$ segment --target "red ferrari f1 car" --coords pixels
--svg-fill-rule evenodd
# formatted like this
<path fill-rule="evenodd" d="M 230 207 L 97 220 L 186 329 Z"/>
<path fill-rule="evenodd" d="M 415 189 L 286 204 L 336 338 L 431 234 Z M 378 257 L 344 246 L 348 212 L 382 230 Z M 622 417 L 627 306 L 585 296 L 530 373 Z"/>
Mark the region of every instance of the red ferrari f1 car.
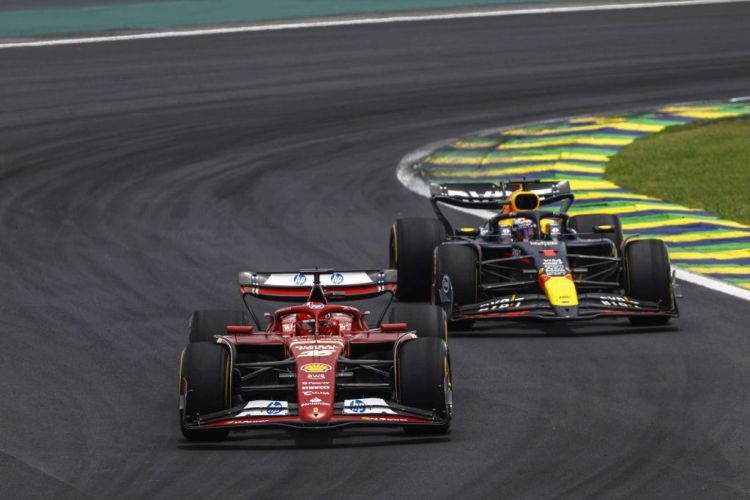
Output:
<path fill-rule="evenodd" d="M 181 354 L 179 382 L 179 414 L 182 433 L 188 439 L 223 439 L 230 431 L 269 427 L 296 429 L 331 429 L 349 426 L 401 426 L 408 432 L 448 432 L 452 408 L 450 367 L 445 313 L 441 308 L 428 304 L 392 304 L 397 278 L 394 270 L 337 272 L 316 269 L 290 273 L 240 273 L 240 289 L 247 311 L 197 311 L 191 316 L 189 343 Z M 384 298 L 386 302 L 381 314 L 370 325 L 370 312 L 342 303 Z M 261 303 L 260 310 L 282 301 L 286 306 L 265 313 L 266 325 L 261 325 L 257 306 L 250 302 Z"/>

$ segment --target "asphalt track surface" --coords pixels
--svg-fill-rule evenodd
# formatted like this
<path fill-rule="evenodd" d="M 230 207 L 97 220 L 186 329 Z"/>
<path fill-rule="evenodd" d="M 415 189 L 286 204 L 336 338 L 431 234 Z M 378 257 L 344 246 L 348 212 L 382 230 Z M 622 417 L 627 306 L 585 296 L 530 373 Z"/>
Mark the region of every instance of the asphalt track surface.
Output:
<path fill-rule="evenodd" d="M 600 498 L 734 498 L 750 496 L 750 401 L 750 351 L 746 302 L 692 286 L 684 286 L 683 315 L 670 329 L 639 329 L 604 321 L 570 328 L 519 324 L 488 327 L 451 338 L 456 408 L 453 431 L 448 437 L 411 438 L 396 430 L 360 430 L 298 438 L 277 430 L 237 436 L 222 444 L 191 444 L 182 440 L 176 422 L 178 354 L 186 340 L 185 322 L 191 309 L 238 306 L 235 281 L 237 270 L 307 266 L 371 267 L 385 265 L 388 225 L 399 215 L 430 215 L 428 203 L 400 186 L 393 172 L 400 157 L 421 144 L 474 130 L 590 111 L 608 111 L 676 101 L 744 95 L 750 88 L 749 4 L 368 26 L 0 51 L 0 456 L 0 497 L 197 498 L 371 497 Z"/>

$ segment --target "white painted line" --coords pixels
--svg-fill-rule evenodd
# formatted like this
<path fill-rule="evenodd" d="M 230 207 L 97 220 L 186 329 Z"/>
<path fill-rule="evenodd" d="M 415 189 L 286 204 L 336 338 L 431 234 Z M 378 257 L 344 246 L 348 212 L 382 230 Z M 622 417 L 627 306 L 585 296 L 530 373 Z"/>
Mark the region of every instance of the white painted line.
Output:
<path fill-rule="evenodd" d="M 619 10 L 741 3 L 748 2 L 749 0 L 676 0 L 672 1 L 611 3 L 588 5 L 548 7 L 540 8 L 505 8 L 494 10 L 464 11 L 445 13 L 412 14 L 364 18 L 335 19 L 248 25 L 220 28 L 191 29 L 137 33 L 122 35 L 97 36 L 0 43 L 0 49 L 86 44 L 111 42 L 215 35 L 300 29 L 380 24 L 431 21 L 510 16 Z"/>
<path fill-rule="evenodd" d="M 750 101 L 750 96 L 744 96 L 740 97 L 736 97 L 731 99 L 728 100 L 733 103 L 740 102 Z"/>
<path fill-rule="evenodd" d="M 677 279 L 694 284 L 739 298 L 750 301 L 750 290 L 749 290 L 732 285 L 732 284 L 684 270 L 673 266 Z"/>
<path fill-rule="evenodd" d="M 423 197 L 430 197 L 430 191 L 428 183 L 417 174 L 418 170 L 413 167 L 438 148 L 446 145 L 456 140 L 456 138 L 439 141 L 426 145 L 406 155 L 399 163 L 396 174 L 399 181 L 408 189 Z M 738 298 L 750 301 L 750 290 L 735 286 L 729 283 L 691 272 L 673 266 L 676 276 L 680 280 L 694 284 Z M 485 221 L 497 214 L 491 211 L 450 206 L 448 208 L 477 217 Z M 489 129 L 485 132 L 499 132 L 506 129 L 527 127 L 532 124 L 523 124 L 499 128 Z M 552 119 L 532 123 L 537 124 L 558 120 L 559 119 Z M 733 99 L 744 100 L 750 100 L 750 96 Z M 471 135 L 479 135 L 483 132 L 479 132 Z"/>

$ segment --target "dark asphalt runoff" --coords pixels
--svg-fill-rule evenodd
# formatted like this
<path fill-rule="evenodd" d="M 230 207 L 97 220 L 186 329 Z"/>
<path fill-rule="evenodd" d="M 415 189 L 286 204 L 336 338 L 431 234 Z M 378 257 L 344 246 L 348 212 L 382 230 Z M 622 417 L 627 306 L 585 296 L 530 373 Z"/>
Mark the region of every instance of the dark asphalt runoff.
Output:
<path fill-rule="evenodd" d="M 451 337 L 456 409 L 453 430 L 448 437 L 414 438 L 395 430 L 351 430 L 335 435 L 294 436 L 277 430 L 240 435 L 222 444 L 191 444 L 182 439 L 177 426 L 177 361 L 186 339 L 186 320 L 192 309 L 239 306 L 235 276 L 239 270 L 325 266 L 362 267 L 385 266 L 388 228 L 396 216 L 431 214 L 429 204 L 400 185 L 394 173 L 401 156 L 426 143 L 480 129 L 559 116 L 750 93 L 750 4 L 740 4 L 380 25 L 0 51 L 0 498 L 545 498 L 738 498 L 750 496 L 750 343 L 747 302 L 685 284 L 681 318 L 667 329 L 635 329 L 617 322 L 592 323 L 571 328 L 528 325 L 491 326 Z"/>

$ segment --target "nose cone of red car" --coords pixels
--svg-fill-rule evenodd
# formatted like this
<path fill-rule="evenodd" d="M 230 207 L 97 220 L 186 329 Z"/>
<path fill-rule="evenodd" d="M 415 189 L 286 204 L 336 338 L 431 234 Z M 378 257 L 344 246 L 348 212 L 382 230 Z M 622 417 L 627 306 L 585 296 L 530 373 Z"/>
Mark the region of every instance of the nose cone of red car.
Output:
<path fill-rule="evenodd" d="M 289 349 L 296 360 L 297 374 L 297 394 L 299 414 L 299 418 L 304 421 L 319 421 L 330 420 L 333 415 L 333 410 L 335 387 L 336 362 L 344 346 L 344 342 L 340 340 L 330 339 L 317 341 L 312 339 L 304 340 L 290 340 Z"/>

